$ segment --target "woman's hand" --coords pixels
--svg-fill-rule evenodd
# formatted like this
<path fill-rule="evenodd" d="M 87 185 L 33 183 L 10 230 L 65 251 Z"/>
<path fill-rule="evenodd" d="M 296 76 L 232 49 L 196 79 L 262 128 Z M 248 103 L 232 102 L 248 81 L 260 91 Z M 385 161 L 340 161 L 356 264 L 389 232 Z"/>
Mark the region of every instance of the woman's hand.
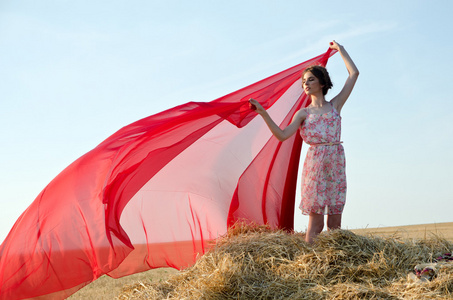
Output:
<path fill-rule="evenodd" d="M 265 111 L 265 110 L 260 103 L 256 100 L 252 98 L 250 98 L 249 101 L 251 109 L 256 111 L 258 114 L 262 115 Z"/>
<path fill-rule="evenodd" d="M 332 49 L 335 50 L 340 51 L 340 48 L 343 47 L 339 44 L 334 40 L 332 42 L 331 41 L 329 46 L 331 50 Z"/>

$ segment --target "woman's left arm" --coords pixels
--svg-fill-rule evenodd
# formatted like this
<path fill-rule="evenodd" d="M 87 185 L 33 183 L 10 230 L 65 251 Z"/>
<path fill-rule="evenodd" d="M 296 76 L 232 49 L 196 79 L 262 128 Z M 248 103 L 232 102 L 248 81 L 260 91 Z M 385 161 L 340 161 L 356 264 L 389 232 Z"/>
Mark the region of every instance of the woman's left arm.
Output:
<path fill-rule="evenodd" d="M 339 113 L 352 91 L 359 75 L 359 72 L 356 66 L 343 46 L 334 41 L 330 43 L 330 49 L 338 50 L 345 64 L 349 74 L 344 86 L 338 95 L 333 98 L 331 102 Z"/>

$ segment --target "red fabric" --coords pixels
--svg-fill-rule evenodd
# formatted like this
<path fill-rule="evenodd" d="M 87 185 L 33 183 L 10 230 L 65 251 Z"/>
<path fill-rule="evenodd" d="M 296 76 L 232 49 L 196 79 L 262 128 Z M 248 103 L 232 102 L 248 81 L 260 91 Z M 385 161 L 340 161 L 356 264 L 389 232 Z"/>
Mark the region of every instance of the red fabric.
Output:
<path fill-rule="evenodd" d="M 208 250 L 213 240 L 226 232 L 228 226 L 241 219 L 288 229 L 293 227 L 294 200 L 301 144 L 301 137 L 297 134 L 283 144 L 273 137 L 261 118 L 256 118 L 256 113 L 249 108 L 248 99 L 252 97 L 260 101 L 278 123 L 287 125 L 297 109 L 308 104 L 308 99 L 302 92 L 300 80 L 301 71 L 308 66 L 315 64 L 325 65 L 334 52 L 329 49 L 326 53 L 209 103 L 190 102 L 138 121 L 123 128 L 69 166 L 54 179 L 19 218 L 0 248 L 0 299 L 22 299 L 48 295 L 45 299 L 59 299 L 67 297 L 78 289 L 105 274 L 116 278 L 152 268 L 165 267 L 184 268 L 193 264 L 198 256 Z"/>

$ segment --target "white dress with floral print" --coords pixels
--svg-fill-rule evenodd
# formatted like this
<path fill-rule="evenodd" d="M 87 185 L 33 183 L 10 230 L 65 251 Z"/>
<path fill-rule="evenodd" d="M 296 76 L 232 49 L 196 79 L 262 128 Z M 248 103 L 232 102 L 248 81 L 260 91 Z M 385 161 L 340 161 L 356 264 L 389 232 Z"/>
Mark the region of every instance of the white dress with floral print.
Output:
<path fill-rule="evenodd" d="M 339 142 L 341 134 L 341 117 L 332 105 L 332 109 L 328 112 L 323 114 L 310 114 L 308 109 L 306 109 L 308 115 L 301 127 L 300 133 L 304 141 L 308 144 L 312 145 L 308 150 L 303 167 L 302 178 L 302 199 L 299 207 L 306 216 L 312 213 L 327 215 L 341 214 L 345 205 L 346 191 L 345 158 L 343 146 L 341 144 L 329 145 L 316 145 L 326 143 Z"/>

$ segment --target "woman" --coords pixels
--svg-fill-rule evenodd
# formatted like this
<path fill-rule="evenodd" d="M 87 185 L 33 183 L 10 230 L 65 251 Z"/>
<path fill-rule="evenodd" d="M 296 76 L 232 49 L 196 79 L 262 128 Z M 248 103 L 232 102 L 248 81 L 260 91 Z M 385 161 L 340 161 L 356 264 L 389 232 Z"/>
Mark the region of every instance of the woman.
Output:
<path fill-rule="evenodd" d="M 359 74 L 359 71 L 343 46 L 334 41 L 329 44 L 331 49 L 338 50 L 347 68 L 349 75 L 340 93 L 329 101 L 324 98 L 332 84 L 328 72 L 324 67 L 314 66 L 305 69 L 302 75 L 302 87 L 311 100 L 311 105 L 296 112 L 291 122 L 285 129 L 281 129 L 271 118 L 264 108 L 255 99 L 250 99 L 250 103 L 257 113 L 261 115 L 272 132 L 280 141 L 284 141 L 296 133 L 299 128 L 304 141 L 310 145 L 304 164 L 302 175 L 302 198 L 300 206 L 302 213 L 310 216 L 306 236 L 306 241 L 311 244 L 314 238 L 324 229 L 324 215 L 327 215 L 327 224 L 328 230 L 341 228 L 341 218 L 346 196 L 345 158 L 343 147 L 340 140 L 341 128 L 341 120 L 340 113 L 342 108 L 352 91 Z"/>

